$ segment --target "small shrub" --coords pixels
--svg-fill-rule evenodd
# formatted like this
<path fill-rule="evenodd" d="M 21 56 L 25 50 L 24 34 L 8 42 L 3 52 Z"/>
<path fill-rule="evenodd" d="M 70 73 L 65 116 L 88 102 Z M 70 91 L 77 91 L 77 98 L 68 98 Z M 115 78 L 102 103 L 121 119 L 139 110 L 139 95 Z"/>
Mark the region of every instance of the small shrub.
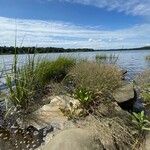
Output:
<path fill-rule="evenodd" d="M 145 130 L 150 131 L 150 122 L 147 118 L 147 117 L 144 112 L 144 111 L 139 112 L 141 113 L 137 113 L 133 112 L 132 120 L 137 126 L 140 132 L 144 131 Z"/>

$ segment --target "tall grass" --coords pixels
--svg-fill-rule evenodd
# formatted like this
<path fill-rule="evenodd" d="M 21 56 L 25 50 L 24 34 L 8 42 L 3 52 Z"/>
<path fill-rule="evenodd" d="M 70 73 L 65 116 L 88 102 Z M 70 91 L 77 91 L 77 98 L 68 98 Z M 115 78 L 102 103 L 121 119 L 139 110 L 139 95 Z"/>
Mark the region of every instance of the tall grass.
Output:
<path fill-rule="evenodd" d="M 116 63 L 118 60 L 119 56 L 114 54 L 106 55 L 108 54 L 97 54 L 95 57 L 96 62 L 101 63 L 112 64 L 116 64 Z"/>
<path fill-rule="evenodd" d="M 98 64 L 94 62 L 82 62 L 84 63 L 77 64 L 70 72 L 68 76 L 69 79 L 69 76 L 76 87 L 84 87 L 90 89 L 88 90 L 97 91 L 105 92 L 109 91 L 111 92 L 114 90 L 118 87 L 120 86 L 121 82 L 121 71 L 116 67 L 112 65 L 107 64 Z"/>
<path fill-rule="evenodd" d="M 27 110 L 31 104 L 36 103 L 38 98 L 36 97 L 40 93 L 44 92 L 44 88 L 51 80 L 56 81 L 61 80 L 64 78 L 68 71 L 70 67 L 71 67 L 75 64 L 75 60 L 70 58 L 60 57 L 56 60 L 55 61 L 45 60 L 35 61 L 35 55 L 32 56 L 28 55 L 28 58 L 26 64 L 20 67 L 17 66 L 17 58 L 15 55 L 14 59 L 15 59 L 13 67 L 13 76 L 7 76 L 6 80 L 9 91 L 8 99 L 15 107 L 19 106 L 22 109 Z"/>
<path fill-rule="evenodd" d="M 145 60 L 150 61 L 150 55 L 147 55 L 145 58 Z"/>
<path fill-rule="evenodd" d="M 29 101 L 31 101 L 33 97 L 35 91 L 35 85 L 34 81 L 35 81 L 34 67 L 35 63 L 34 60 L 34 56 L 32 59 L 29 55 L 27 64 L 22 66 L 23 67 L 18 67 L 17 62 L 18 64 L 17 57 L 15 54 L 14 59 L 15 59 L 14 62 L 12 70 L 12 74 L 11 76 L 7 75 L 6 79 L 6 83 L 9 90 L 8 99 L 15 107 L 19 106 L 23 109 L 27 109 L 29 105 Z"/>
<path fill-rule="evenodd" d="M 82 91 L 83 88 L 84 90 L 89 92 L 92 93 L 92 97 L 88 95 L 84 97 L 86 98 L 88 96 L 94 100 L 95 102 L 95 97 L 98 101 L 105 100 L 106 100 L 111 97 L 113 92 L 122 85 L 121 75 L 121 71 L 116 67 L 114 65 L 106 64 L 100 64 L 93 62 L 83 62 L 81 63 L 76 65 L 72 68 L 67 76 L 63 81 L 64 84 L 72 89 L 72 92 L 76 94 L 76 91 L 80 91 L 85 95 Z M 93 101 L 89 100 L 87 100 L 91 102 Z"/>
<path fill-rule="evenodd" d="M 58 59 L 54 61 L 44 60 L 43 60 L 37 64 L 35 71 L 37 75 L 38 79 L 38 82 L 42 85 L 44 85 L 50 82 L 50 81 L 59 82 L 66 76 L 70 69 L 72 67 L 76 64 L 76 60 L 72 58 L 60 57 Z"/>

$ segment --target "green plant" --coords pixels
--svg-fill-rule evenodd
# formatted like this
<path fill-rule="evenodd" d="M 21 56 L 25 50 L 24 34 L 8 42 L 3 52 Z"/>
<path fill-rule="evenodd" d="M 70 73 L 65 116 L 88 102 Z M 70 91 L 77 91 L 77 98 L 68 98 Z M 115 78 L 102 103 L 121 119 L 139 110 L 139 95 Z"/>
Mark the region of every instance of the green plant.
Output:
<path fill-rule="evenodd" d="M 147 118 L 147 117 L 144 112 L 144 111 L 139 112 L 141 113 L 137 113 L 133 112 L 132 119 L 132 120 L 137 126 L 140 132 L 142 132 L 144 130 L 150 131 L 150 122 Z"/>
<path fill-rule="evenodd" d="M 144 103 L 148 106 L 150 103 L 150 72 L 148 69 L 146 72 L 145 70 L 142 74 L 138 75 L 135 81 L 136 82 L 136 86 L 140 89 L 140 94 L 142 98 Z"/>
<path fill-rule="evenodd" d="M 150 61 L 150 55 L 147 55 L 145 58 L 145 60 Z"/>
<path fill-rule="evenodd" d="M 113 64 L 117 64 L 116 63 L 118 60 L 119 56 L 114 54 L 107 55 L 105 54 L 97 54 L 95 57 L 96 62 L 99 63 Z"/>
<path fill-rule="evenodd" d="M 69 71 L 71 67 L 73 67 L 76 63 L 75 59 L 72 58 L 60 57 L 59 58 L 53 61 L 46 60 L 42 60 L 42 61 L 38 63 L 35 71 L 38 77 L 38 81 L 40 81 L 40 83 L 45 85 L 46 84 L 50 82 L 51 80 L 56 81 L 60 81 L 66 76 Z"/>
<path fill-rule="evenodd" d="M 150 103 L 150 91 L 143 91 L 141 94 L 142 97 L 146 105 L 149 105 Z"/>
<path fill-rule="evenodd" d="M 6 84 L 9 90 L 8 96 L 8 100 L 11 101 L 12 104 L 17 107 L 18 106 L 25 110 L 27 109 L 29 105 L 29 100 L 30 102 L 33 98 L 35 91 L 35 83 L 34 66 L 34 58 L 28 58 L 28 63 L 25 65 L 19 68 L 18 66 L 17 68 L 17 58 L 18 57 L 14 56 L 15 61 L 13 65 L 12 73 L 11 77 L 10 75 L 7 75 L 6 80 Z"/>
<path fill-rule="evenodd" d="M 83 106 L 87 106 L 92 100 L 93 93 L 85 88 L 81 87 L 81 88 L 76 89 L 74 95 L 75 98 L 78 99 Z"/>

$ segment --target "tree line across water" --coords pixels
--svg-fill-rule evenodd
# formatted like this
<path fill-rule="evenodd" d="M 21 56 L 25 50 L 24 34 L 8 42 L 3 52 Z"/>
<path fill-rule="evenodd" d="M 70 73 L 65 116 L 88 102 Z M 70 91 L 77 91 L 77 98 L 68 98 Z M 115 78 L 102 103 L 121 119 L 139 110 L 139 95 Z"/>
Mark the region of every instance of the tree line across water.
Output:
<path fill-rule="evenodd" d="M 0 54 L 16 54 L 14 53 L 20 54 L 24 54 L 28 53 L 32 54 L 37 53 L 54 53 L 55 51 L 55 53 L 59 52 L 57 53 L 66 52 L 81 52 L 94 51 L 94 49 L 83 48 L 71 49 L 72 48 L 66 49 L 62 48 L 50 47 L 15 47 L 17 48 L 13 47 L 0 46 Z"/>
<path fill-rule="evenodd" d="M 121 49 L 103 49 L 97 50 L 86 48 L 70 48 L 66 49 L 64 48 L 48 47 L 16 47 L 16 48 L 12 46 L 10 47 L 4 46 L 0 46 L 0 55 L 3 54 L 16 54 L 14 53 L 21 54 L 27 54 L 42 53 L 56 53 L 71 52 L 87 52 L 102 51 L 110 51 L 114 50 L 117 51 L 132 50 L 150 50 L 150 46 L 148 46 L 137 48 Z"/>

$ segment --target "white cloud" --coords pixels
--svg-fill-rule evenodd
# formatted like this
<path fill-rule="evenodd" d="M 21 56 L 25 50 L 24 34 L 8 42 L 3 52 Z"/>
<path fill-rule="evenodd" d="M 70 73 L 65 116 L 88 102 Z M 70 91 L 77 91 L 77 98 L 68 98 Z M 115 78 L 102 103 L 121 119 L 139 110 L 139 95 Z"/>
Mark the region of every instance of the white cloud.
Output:
<path fill-rule="evenodd" d="M 125 12 L 126 14 L 139 15 L 146 16 L 150 16 L 150 0 L 60 0 L 58 1 L 62 1 L 74 3 L 78 3 L 86 5 L 91 5 L 101 8 L 106 8 L 108 10 L 116 10 L 120 12 Z M 47 0 L 50 1 L 54 1 L 52 0 Z"/>
<path fill-rule="evenodd" d="M 122 47 L 123 44 L 124 46 L 125 47 L 133 47 L 147 45 L 145 44 L 150 43 L 150 24 L 143 24 L 134 26 L 130 28 L 116 30 L 112 31 L 108 30 L 103 30 L 95 28 L 74 25 L 69 23 L 62 22 L 46 21 L 36 20 L 32 20 L 16 19 L 18 20 L 2 17 L 0 17 L 0 45 L 4 45 L 11 46 L 15 44 L 15 26 L 17 26 L 17 44 L 19 47 L 23 39 L 23 45 L 26 46 L 36 46 L 36 45 L 45 47 L 50 46 L 69 48 L 84 48 L 84 47 L 97 49 L 102 48 L 118 48 Z"/>

